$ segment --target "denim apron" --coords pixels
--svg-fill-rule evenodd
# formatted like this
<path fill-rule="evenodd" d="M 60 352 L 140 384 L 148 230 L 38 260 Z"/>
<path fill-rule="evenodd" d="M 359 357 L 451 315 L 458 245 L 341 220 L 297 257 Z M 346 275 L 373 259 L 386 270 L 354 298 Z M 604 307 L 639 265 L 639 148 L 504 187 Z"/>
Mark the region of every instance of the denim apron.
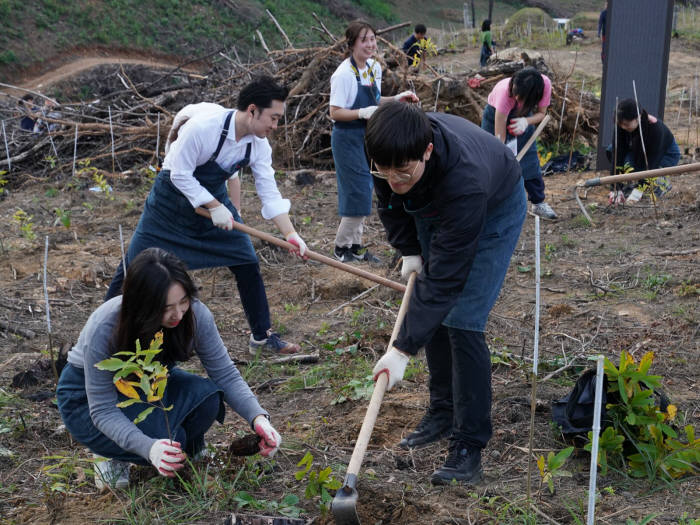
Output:
<path fill-rule="evenodd" d="M 510 196 L 488 212 L 484 226 L 478 240 L 477 251 L 466 282 L 456 303 L 441 323 L 445 326 L 462 330 L 484 332 L 489 313 L 498 297 L 504 279 L 526 215 L 526 197 L 522 179 L 519 179 Z M 434 234 L 440 228 L 442 221 L 440 211 L 433 202 L 419 209 L 410 209 L 410 201 L 406 201 L 403 208 L 414 219 L 424 261 L 429 261 L 430 245 Z"/>
<path fill-rule="evenodd" d="M 258 262 L 251 240 L 248 235 L 236 230 L 227 231 L 213 225 L 211 219 L 197 215 L 189 201 L 170 181 L 170 170 L 163 170 L 158 175 L 146 201 L 142 215 L 129 245 L 127 260 L 131 260 L 143 250 L 150 247 L 159 247 L 172 253 L 184 261 L 189 269 L 225 266 L 236 266 Z M 216 161 L 227 136 L 233 112 L 230 112 L 226 117 L 216 150 L 206 163 L 196 168 L 193 174 L 196 180 L 230 211 L 237 222 L 244 222 L 230 200 L 224 183 L 233 173 L 248 165 L 250 160 L 251 143 L 247 145 L 245 157 L 228 168 L 221 167 Z"/>
<path fill-rule="evenodd" d="M 156 409 L 144 420 L 136 425 L 147 436 L 157 439 L 168 438 L 168 425 L 173 440 L 181 442 L 184 448 L 184 432 L 181 428 L 184 420 L 210 396 L 218 393 L 220 397 L 220 405 L 217 420 L 223 424 L 225 409 L 223 403 L 223 392 L 211 379 L 198 376 L 175 367 L 169 370 L 168 380 L 163 399 L 163 406 L 174 406 L 167 414 L 167 425 L 163 410 Z M 96 454 L 113 459 L 144 465 L 150 464 L 145 458 L 124 450 L 94 426 L 91 416 L 85 386 L 84 369 L 68 364 L 63 369 L 57 388 L 57 403 L 60 414 L 68 431 L 79 442 Z M 138 403 L 119 410 L 132 422 L 140 412 L 147 408 L 146 404 Z M 128 398 L 119 392 L 117 402 L 122 402 Z"/>
<path fill-rule="evenodd" d="M 371 214 L 372 203 L 373 181 L 369 171 L 364 144 L 366 121 L 362 119 L 358 119 L 347 122 L 336 121 L 333 126 L 331 141 L 332 150 L 336 172 L 338 195 L 338 212 L 340 216 L 367 216 Z M 365 107 L 377 105 L 380 99 L 380 93 L 376 85 L 372 67 L 368 67 L 372 83 L 368 86 L 362 85 L 358 68 L 351 56 L 351 65 L 356 77 L 357 87 L 357 94 L 353 104 L 349 109 L 359 109 Z"/>
<path fill-rule="evenodd" d="M 527 152 L 520 161 L 520 165 L 522 170 L 523 180 L 531 180 L 541 178 L 541 170 L 536 145 L 535 143 Z M 536 127 L 530 124 L 522 135 L 515 137 L 508 133 L 507 126 L 511 119 L 516 117 L 516 107 L 507 115 L 506 124 L 506 142 L 517 137 L 517 144 L 518 152 L 520 152 L 534 132 Z M 482 117 L 481 128 L 495 136 L 495 108 L 488 103 L 483 111 Z"/>

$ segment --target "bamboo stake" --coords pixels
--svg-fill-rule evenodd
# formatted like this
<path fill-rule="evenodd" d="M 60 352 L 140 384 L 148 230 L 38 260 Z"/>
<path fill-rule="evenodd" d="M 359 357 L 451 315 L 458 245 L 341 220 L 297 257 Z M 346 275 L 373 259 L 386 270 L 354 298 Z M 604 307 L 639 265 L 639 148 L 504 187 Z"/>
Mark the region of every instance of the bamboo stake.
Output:
<path fill-rule="evenodd" d="M 692 125 L 692 120 L 693 98 L 693 86 L 691 85 L 689 89 L 689 97 L 688 118 L 688 122 L 687 137 L 686 144 L 690 147 L 690 132 Z M 696 110 L 697 113 L 697 107 Z"/>
<path fill-rule="evenodd" d="M 158 113 L 157 116 L 157 129 L 156 146 L 155 155 L 156 167 L 158 167 L 160 163 L 159 162 L 159 153 L 160 131 L 160 113 Z"/>
<path fill-rule="evenodd" d="M 571 145 L 570 149 L 570 153 L 567 168 L 567 174 L 570 170 L 574 147 L 575 138 L 581 111 L 583 95 L 585 83 L 585 77 L 582 82 L 579 105 L 577 111 L 574 128 L 572 135 Z"/>
<path fill-rule="evenodd" d="M 533 367 L 531 377 L 532 385 L 528 454 L 527 489 L 527 499 L 531 502 L 531 484 L 533 448 L 534 430 L 534 423 L 536 404 L 537 382 L 539 350 L 539 333 L 540 311 L 540 229 L 539 216 L 535 216 L 535 322 L 533 352 Z"/>
<path fill-rule="evenodd" d="M 568 91 L 568 81 L 566 81 L 565 86 L 565 90 L 563 99 L 562 104 L 557 140 L 556 149 L 557 156 L 559 153 L 560 139 L 563 121 L 566 105 L 566 99 Z"/>
<path fill-rule="evenodd" d="M 77 150 L 78 130 L 78 126 L 76 123 L 75 131 L 74 146 L 73 159 L 72 176 L 75 176 L 76 172 L 76 162 Z"/>
<path fill-rule="evenodd" d="M 604 357 L 600 354 L 597 359 L 597 367 L 594 406 L 594 413 L 592 431 L 593 434 L 592 439 L 588 498 L 587 521 L 587 525 L 594 525 L 596 497 L 597 467 L 597 462 L 599 443 L 599 436 L 601 428 L 600 424 L 601 414 L 602 392 L 604 381 L 604 371 L 603 367 L 604 361 Z"/>
<path fill-rule="evenodd" d="M 266 12 L 268 15 L 272 20 L 274 24 L 282 35 L 285 40 L 290 48 L 294 48 L 294 46 L 281 26 L 276 19 L 269 10 L 270 9 L 266 9 Z"/>
<path fill-rule="evenodd" d="M 438 82 L 436 92 L 436 96 L 434 106 L 434 112 L 437 112 L 438 102 L 441 84 L 441 79 L 439 79 Z"/>
<path fill-rule="evenodd" d="M 47 268 L 48 254 L 49 238 L 47 234 L 45 238 L 44 265 L 43 270 L 43 287 L 45 302 L 46 318 L 48 338 L 49 354 L 51 362 L 51 365 L 56 383 L 58 383 L 58 374 L 56 366 L 56 362 L 53 349 L 50 313 L 50 306 L 47 288 Z"/>
<path fill-rule="evenodd" d="M 5 121 L 3 119 L 2 121 L 2 128 L 7 159 L 8 167 L 8 172 L 11 171 L 11 158 L 10 156 L 8 143 L 6 133 Z"/>
<path fill-rule="evenodd" d="M 122 270 L 124 275 L 126 275 L 127 265 L 126 267 L 125 256 L 124 242 L 123 238 L 122 225 L 120 224 L 118 228 L 119 230 L 119 236 L 121 253 L 122 265 Z"/>
<path fill-rule="evenodd" d="M 108 114 L 110 131 L 111 143 L 112 168 L 112 172 L 115 173 L 115 155 L 114 138 L 112 121 L 111 106 L 108 106 Z"/>
<path fill-rule="evenodd" d="M 676 119 L 674 128 L 676 129 L 678 128 L 681 111 L 683 102 L 683 100 L 685 93 L 685 88 L 682 88 L 682 90 L 679 102 L 679 106 Z"/>
<path fill-rule="evenodd" d="M 638 127 L 645 162 L 645 166 L 647 171 L 650 169 L 642 127 L 641 117 L 638 100 L 635 79 L 632 80 L 637 116 Z M 655 187 L 654 181 L 650 179 L 650 190 L 651 200 L 653 204 L 656 222 L 658 222 L 658 212 L 656 204 L 656 200 L 654 191 Z"/>

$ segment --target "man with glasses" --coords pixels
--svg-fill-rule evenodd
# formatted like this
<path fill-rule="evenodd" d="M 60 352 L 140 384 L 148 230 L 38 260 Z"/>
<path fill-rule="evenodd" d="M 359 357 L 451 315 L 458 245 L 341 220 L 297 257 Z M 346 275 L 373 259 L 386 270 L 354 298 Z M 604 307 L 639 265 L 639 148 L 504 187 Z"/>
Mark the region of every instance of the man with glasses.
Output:
<path fill-rule="evenodd" d="M 432 474 L 431 481 L 435 484 L 457 482 L 474 483 L 481 479 L 481 452 L 492 435 L 490 412 L 491 401 L 490 358 L 484 335 L 488 315 L 497 298 L 526 215 L 526 199 L 520 167 L 512 152 L 495 137 L 460 117 L 437 113 L 424 113 L 417 105 L 390 103 L 378 108 L 368 123 L 365 138 L 366 149 L 376 168 L 374 172 L 379 216 L 387 232 L 388 240 L 402 255 L 402 277 L 406 278 L 414 271 L 419 273 L 401 330 L 392 347 L 374 366 L 374 377 L 387 371 L 390 388 L 402 379 L 408 359 L 425 345 L 429 374 L 430 405 L 427 412 L 415 430 L 406 436 L 399 445 L 404 448 L 419 447 L 449 436 L 449 451 L 445 464 Z"/>

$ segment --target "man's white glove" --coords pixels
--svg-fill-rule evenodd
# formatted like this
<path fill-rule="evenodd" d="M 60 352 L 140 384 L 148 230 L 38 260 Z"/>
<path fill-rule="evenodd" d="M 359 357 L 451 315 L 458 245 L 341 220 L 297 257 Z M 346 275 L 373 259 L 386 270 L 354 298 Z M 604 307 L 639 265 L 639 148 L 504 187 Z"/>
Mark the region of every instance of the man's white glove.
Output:
<path fill-rule="evenodd" d="M 373 373 L 374 381 L 376 382 L 380 374 L 385 372 L 388 373 L 388 379 L 387 390 L 391 390 L 395 384 L 402 380 L 404 375 L 405 369 L 408 363 L 409 359 L 408 355 L 398 350 L 392 346 L 377 362 L 373 369 Z"/>
<path fill-rule="evenodd" d="M 174 477 L 176 471 L 184 467 L 184 462 L 186 458 L 185 454 L 182 452 L 180 443 L 171 441 L 168 439 L 162 439 L 155 442 L 151 447 L 149 454 L 149 459 L 151 463 L 157 470 L 160 475 L 167 477 Z"/>
<path fill-rule="evenodd" d="M 298 247 L 298 251 L 293 251 L 302 257 L 306 259 L 305 254 L 307 250 L 307 246 L 303 239 L 299 235 L 296 231 L 291 231 L 293 232 L 286 234 L 286 241 Z"/>
<path fill-rule="evenodd" d="M 220 204 L 219 206 L 209 209 L 209 210 L 213 224 L 217 227 L 226 230 L 232 230 L 233 228 L 232 224 L 233 216 L 226 206 Z"/>
<path fill-rule="evenodd" d="M 526 130 L 529 125 L 525 117 L 520 117 L 518 118 L 511 119 L 508 129 L 511 135 L 518 136 L 523 134 Z"/>
<path fill-rule="evenodd" d="M 272 457 L 277 451 L 281 443 L 281 436 L 272 426 L 266 416 L 260 415 L 253 420 L 253 427 L 257 435 L 261 437 L 259 444 L 260 454 L 266 457 Z"/>
<path fill-rule="evenodd" d="M 358 111 L 358 115 L 360 119 L 364 119 L 366 120 L 370 119 L 374 112 L 377 110 L 378 106 L 374 105 L 375 106 L 371 106 L 360 108 Z"/>
<path fill-rule="evenodd" d="M 408 279 L 412 272 L 421 273 L 423 265 L 422 258 L 420 255 L 411 255 L 402 257 L 401 278 Z"/>
<path fill-rule="evenodd" d="M 406 90 L 396 95 L 392 98 L 396 101 L 405 102 L 419 102 L 418 98 L 414 92 L 409 90 Z"/>

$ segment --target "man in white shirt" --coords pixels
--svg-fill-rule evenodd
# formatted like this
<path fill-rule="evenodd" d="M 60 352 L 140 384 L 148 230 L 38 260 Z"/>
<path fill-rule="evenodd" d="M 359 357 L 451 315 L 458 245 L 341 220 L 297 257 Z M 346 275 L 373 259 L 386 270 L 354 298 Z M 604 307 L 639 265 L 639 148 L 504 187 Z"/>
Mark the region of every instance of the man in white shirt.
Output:
<path fill-rule="evenodd" d="M 249 346 L 250 353 L 290 354 L 300 351 L 299 345 L 281 340 L 278 334 L 272 333 L 268 303 L 256 256 L 249 236 L 233 228 L 232 221 L 242 222 L 237 209 L 240 205 L 240 183 L 237 172 L 243 167 L 250 165 L 255 181 L 256 190 L 262 203 L 262 217 L 272 220 L 287 240 L 298 247 L 297 253 L 303 257 L 307 249 L 305 243 L 295 230 L 289 218 L 290 200 L 282 198 L 277 187 L 271 162 L 271 148 L 267 139 L 284 113 L 284 102 L 289 91 L 269 77 L 260 77 L 243 88 L 240 92 L 236 111 L 209 103 L 186 106 L 175 118 L 162 168 L 145 203 L 144 211 L 129 246 L 127 262 L 148 247 L 158 246 L 175 254 L 192 269 L 226 266 L 234 273 L 243 308 L 252 331 Z M 106 300 L 120 293 L 124 273 L 120 265 L 109 288 Z M 199 207 L 208 209 L 209 219 L 196 212 Z"/>

